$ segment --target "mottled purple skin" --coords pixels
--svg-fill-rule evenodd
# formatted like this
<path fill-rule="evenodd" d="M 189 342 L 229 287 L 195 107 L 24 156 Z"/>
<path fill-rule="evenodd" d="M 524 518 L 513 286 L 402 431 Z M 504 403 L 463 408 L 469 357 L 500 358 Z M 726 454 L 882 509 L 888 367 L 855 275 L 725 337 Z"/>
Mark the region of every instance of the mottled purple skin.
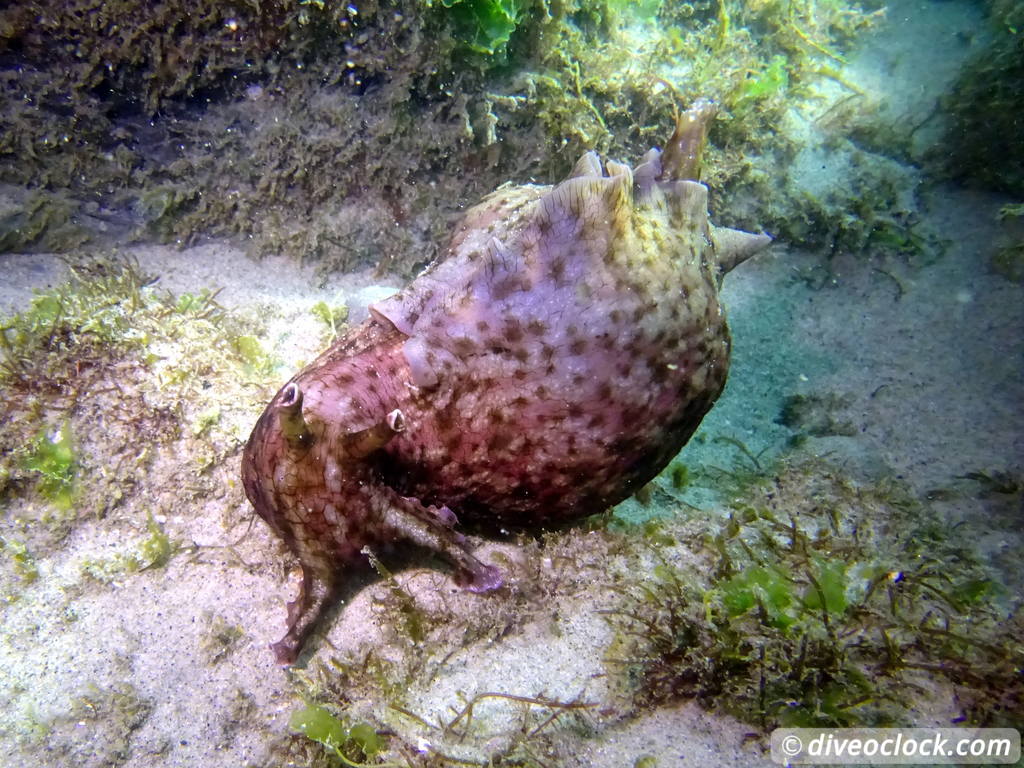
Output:
<path fill-rule="evenodd" d="M 412 542 L 440 553 L 455 566 L 457 578 L 470 589 L 484 591 L 501 585 L 500 573 L 476 559 L 454 527 L 457 519 L 478 529 L 541 529 L 597 513 L 624 499 L 657 474 L 685 444 L 723 389 L 729 362 L 729 334 L 717 294 L 722 273 L 768 243 L 768 237 L 712 227 L 707 216 L 707 189 L 695 180 L 703 136 L 714 109 L 702 102 L 681 116 L 664 155 L 653 149 L 635 169 L 585 154 L 567 180 L 555 187 L 505 185 L 468 212 L 441 262 L 399 294 L 372 307 L 372 315 L 282 388 L 256 425 L 243 457 L 243 483 L 252 505 L 297 555 L 303 568 L 303 589 L 289 608 L 288 634 L 273 647 L 281 663 L 293 663 L 317 617 L 336 595 L 343 569 L 393 542 Z"/>

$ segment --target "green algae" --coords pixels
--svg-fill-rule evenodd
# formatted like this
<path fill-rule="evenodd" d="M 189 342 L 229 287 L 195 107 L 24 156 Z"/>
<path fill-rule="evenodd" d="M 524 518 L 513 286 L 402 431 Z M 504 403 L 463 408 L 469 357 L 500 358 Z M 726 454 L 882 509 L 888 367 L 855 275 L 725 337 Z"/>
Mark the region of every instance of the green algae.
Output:
<path fill-rule="evenodd" d="M 402 632 L 414 646 L 421 643 L 426 639 L 427 633 L 426 624 L 428 620 L 427 616 L 417 605 L 415 600 L 397 581 L 388 569 L 367 546 L 363 551 L 373 568 L 382 578 L 389 592 L 391 605 L 393 605 L 399 618 L 398 624 Z"/>
<path fill-rule="evenodd" d="M 687 465 L 677 460 L 672 463 L 668 469 L 669 477 L 672 488 L 679 493 L 683 491 L 690 485 L 690 473 Z"/>
<path fill-rule="evenodd" d="M 325 345 L 333 342 L 347 326 L 349 311 L 347 305 L 330 305 L 324 301 L 319 301 L 312 306 L 310 311 L 325 327 Z"/>
<path fill-rule="evenodd" d="M 967 180 L 1020 197 L 1024 194 L 1024 149 L 1020 140 L 1019 107 L 1021 96 L 1020 84 L 1024 79 L 1024 45 L 1020 42 L 1024 23 L 1024 7 L 1013 0 L 994 0 L 988 4 L 990 41 L 974 55 L 960 73 L 951 93 L 944 99 L 943 107 L 951 116 L 943 142 L 932 154 L 931 160 L 955 178 Z"/>
<path fill-rule="evenodd" d="M 795 596 L 791 585 L 792 576 L 778 569 L 762 566 L 755 566 L 735 574 L 721 586 L 721 602 L 728 616 L 733 618 L 745 615 L 755 607 L 762 612 L 765 620 L 774 627 L 787 630 L 799 617 L 791 610 L 795 602 Z"/>
<path fill-rule="evenodd" d="M 1000 207 L 996 218 L 1008 231 L 1003 243 L 992 256 L 990 264 L 992 271 L 1015 283 L 1024 283 L 1024 225 L 1024 204 L 1008 204 Z"/>
<path fill-rule="evenodd" d="M 27 704 L 19 723 L 19 729 L 28 742 L 40 751 L 36 759 L 41 764 L 59 754 L 58 761 L 84 766 L 116 766 L 124 764 L 131 753 L 134 733 L 148 719 L 154 708 L 154 702 L 143 697 L 134 685 L 128 682 L 103 683 L 89 682 L 66 692 L 70 699 L 63 711 L 41 714 L 34 703 Z M 81 739 L 82 728 L 88 728 L 90 737 L 86 742 Z"/>
<path fill-rule="evenodd" d="M 437 7 L 444 8 L 452 24 L 455 37 L 472 51 L 483 54 L 493 55 L 503 50 L 515 31 L 524 12 L 522 0 L 436 0 Z M 435 0 L 425 0 L 427 7 L 434 7 Z"/>
<path fill-rule="evenodd" d="M 747 80 L 740 86 L 738 94 L 735 98 L 735 107 L 741 109 L 748 104 L 783 92 L 789 84 L 789 76 L 787 68 L 787 58 L 782 55 L 775 55 L 761 73 Z"/>
<path fill-rule="evenodd" d="M 38 477 L 36 486 L 42 496 L 60 512 L 66 512 L 72 508 L 75 500 L 75 480 L 77 461 L 72 439 L 70 424 L 66 422 L 54 432 L 45 429 L 39 434 L 30 446 L 23 462 L 24 469 Z"/>
<path fill-rule="evenodd" d="M 0 550 L 10 559 L 15 571 L 24 584 L 31 584 L 39 578 L 39 571 L 34 557 L 29 551 L 27 546 L 22 542 L 12 539 L 0 538 Z"/>
<path fill-rule="evenodd" d="M 910 723 L 910 694 L 922 669 L 956 687 L 969 723 L 1014 722 L 1021 714 L 1012 691 L 993 702 L 984 692 L 1007 685 L 1009 670 L 1024 661 L 1024 649 L 1008 627 L 1000 587 L 982 565 L 941 524 L 935 514 L 894 485 L 854 490 L 828 473 L 801 478 L 790 469 L 777 478 L 771 491 L 752 494 L 758 505 L 736 507 L 726 523 L 701 537 L 710 561 L 710 580 L 676 570 L 663 556 L 647 583 L 621 586 L 622 605 L 606 613 L 621 634 L 609 652 L 609 664 L 628 673 L 634 697 L 646 706 L 691 696 L 707 706 L 721 707 L 766 730 L 780 725 L 803 726 L 896 725 Z M 811 495 L 802 500 L 792 492 L 808 482 Z M 1019 615 L 1009 616 L 1010 627 L 1019 622 Z"/>
<path fill-rule="evenodd" d="M 158 569 L 164 567 L 179 548 L 178 544 L 170 539 L 160 524 L 149 514 L 147 521 L 148 536 L 138 542 L 126 552 L 121 552 L 109 557 L 84 559 L 79 566 L 81 574 L 104 584 L 109 584 L 127 575 L 150 569 Z"/>
<path fill-rule="evenodd" d="M 1001 247 L 991 258 L 991 269 L 1009 281 L 1019 284 L 1024 283 L 1024 242 Z"/>
<path fill-rule="evenodd" d="M 79 211 L 76 203 L 60 195 L 37 190 L 27 197 L 24 203 L 0 217 L 0 252 L 39 250 L 65 252 L 81 245 L 90 239 L 90 234 L 82 227 L 75 223 Z"/>
<path fill-rule="evenodd" d="M 90 726 L 92 736 L 87 744 L 76 745 L 73 750 L 82 753 L 74 762 L 81 764 L 86 761 L 80 759 L 86 755 L 99 758 L 98 764 L 115 765 L 122 763 L 130 755 L 132 735 L 150 717 L 155 704 L 142 696 L 135 686 L 127 682 L 118 682 L 110 685 L 89 684 L 73 699 L 71 709 L 67 716 L 60 718 L 60 728 L 65 738 L 74 739 L 75 728 L 81 730 L 82 722 Z M 58 725 L 53 724 L 52 728 L 57 731 Z M 55 733 L 49 736 L 54 741 Z"/>
<path fill-rule="evenodd" d="M 251 376 L 258 377 L 270 375 L 275 366 L 275 361 L 267 352 L 258 338 L 248 334 L 244 334 L 234 337 L 231 341 L 232 347 L 242 361 L 245 372 Z"/>
<path fill-rule="evenodd" d="M 803 437 L 845 436 L 849 437 L 857 434 L 856 428 L 850 420 L 842 416 L 850 408 L 852 398 L 833 392 L 801 393 L 785 396 L 780 413 L 775 421 L 797 432 L 791 439 L 798 441 Z"/>
<path fill-rule="evenodd" d="M 289 727 L 321 745 L 331 754 L 347 766 L 356 766 L 376 757 L 384 749 L 384 743 L 381 737 L 373 727 L 364 722 L 344 723 L 322 706 L 310 705 L 291 714 L 289 721 Z"/>
<path fill-rule="evenodd" d="M 208 625 L 200 645 L 200 650 L 206 658 L 207 663 L 211 665 L 220 663 L 238 648 L 240 642 L 245 636 L 245 632 L 240 626 L 228 623 L 223 617 L 205 612 L 203 618 Z"/>

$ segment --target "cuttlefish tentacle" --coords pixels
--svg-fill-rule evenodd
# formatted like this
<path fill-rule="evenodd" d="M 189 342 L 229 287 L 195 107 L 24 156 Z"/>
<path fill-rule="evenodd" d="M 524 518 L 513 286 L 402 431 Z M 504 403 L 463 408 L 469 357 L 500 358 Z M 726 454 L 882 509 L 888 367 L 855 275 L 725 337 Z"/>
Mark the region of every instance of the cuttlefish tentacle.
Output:
<path fill-rule="evenodd" d="M 414 498 L 402 496 L 391 488 L 381 485 L 376 500 L 379 518 L 382 528 L 391 532 L 393 539 L 401 539 L 439 554 L 456 568 L 456 581 L 471 592 L 486 592 L 500 587 L 503 582 L 500 570 L 484 563 L 472 554 L 463 536 L 453 531 L 454 515 L 447 507 L 427 507 Z"/>

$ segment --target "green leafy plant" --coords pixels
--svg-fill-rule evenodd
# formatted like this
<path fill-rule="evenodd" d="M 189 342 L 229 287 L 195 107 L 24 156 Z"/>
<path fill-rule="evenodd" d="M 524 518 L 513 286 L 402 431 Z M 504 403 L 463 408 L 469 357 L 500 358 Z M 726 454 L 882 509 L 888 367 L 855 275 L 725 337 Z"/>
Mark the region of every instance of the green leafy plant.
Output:
<path fill-rule="evenodd" d="M 690 474 L 687 465 L 677 461 L 670 465 L 669 472 L 669 476 L 672 488 L 677 491 L 683 491 L 690 485 Z"/>
<path fill-rule="evenodd" d="M 798 612 L 793 608 L 796 602 L 791 579 L 779 569 L 765 566 L 755 566 L 736 574 L 721 586 L 718 595 L 727 614 L 731 618 L 742 616 L 756 608 L 767 622 L 779 629 L 787 629 L 796 621 Z"/>
<path fill-rule="evenodd" d="M 42 248 L 50 251 L 63 252 L 79 246 L 89 239 L 89 235 L 76 221 L 80 214 L 75 203 L 65 198 L 60 193 L 35 192 L 20 206 L 16 207 L 14 211 L 0 216 L 0 252 L 25 251 L 31 248 Z"/>
<path fill-rule="evenodd" d="M 15 571 L 24 583 L 32 583 L 38 578 L 39 572 L 34 558 L 24 543 L 16 540 L 0 538 L 0 548 L 11 560 Z"/>
<path fill-rule="evenodd" d="M 70 510 L 75 500 L 75 472 L 77 464 L 69 423 L 65 422 L 57 431 L 45 430 L 39 434 L 29 450 L 24 462 L 25 469 L 38 475 L 37 489 L 54 507 L 63 512 Z"/>
<path fill-rule="evenodd" d="M 343 305 L 330 306 L 325 301 L 320 301 L 311 306 L 311 313 L 324 324 L 329 336 L 328 341 L 332 341 L 337 338 L 340 333 L 344 328 L 348 319 L 349 311 L 347 306 Z"/>
<path fill-rule="evenodd" d="M 272 359 L 264 349 L 262 344 L 256 337 L 249 335 L 240 335 L 231 340 L 234 350 L 242 361 L 245 372 L 251 375 L 264 376 L 271 372 L 274 364 Z"/>
<path fill-rule="evenodd" d="M 520 21 L 522 10 L 522 0 L 436 0 L 436 4 L 446 9 L 452 22 L 456 38 L 470 49 L 478 53 L 493 55 L 504 49 Z M 427 0 L 427 6 L 435 5 L 435 0 Z"/>
<path fill-rule="evenodd" d="M 358 722 L 348 725 L 321 706 L 309 705 L 291 715 L 289 723 L 291 729 L 322 745 L 327 751 L 348 766 L 358 766 L 365 760 L 375 758 L 383 749 L 383 742 L 374 728 L 365 722 Z"/>
<path fill-rule="evenodd" d="M 740 87 L 736 102 L 737 106 L 741 107 L 784 91 L 789 85 L 788 59 L 781 55 L 775 55 L 760 74 L 744 81 Z"/>
<path fill-rule="evenodd" d="M 662 0 L 607 0 L 607 7 L 611 10 L 620 14 L 627 14 L 637 19 L 644 21 L 653 21 L 657 16 L 662 4 Z"/>

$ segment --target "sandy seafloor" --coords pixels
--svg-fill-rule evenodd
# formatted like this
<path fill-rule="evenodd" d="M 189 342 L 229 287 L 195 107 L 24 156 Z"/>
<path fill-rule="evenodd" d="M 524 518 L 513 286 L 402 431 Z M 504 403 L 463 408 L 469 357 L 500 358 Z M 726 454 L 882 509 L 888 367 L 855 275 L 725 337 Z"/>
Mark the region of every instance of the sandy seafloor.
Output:
<path fill-rule="evenodd" d="M 896 476 L 920 494 L 976 469 L 1021 471 L 1024 442 L 1024 290 L 988 269 L 998 239 L 995 220 L 1002 198 L 942 185 L 926 192 L 924 226 L 942 245 L 915 262 L 870 263 L 854 255 L 834 257 L 827 275 L 820 256 L 783 242 L 729 274 L 723 292 L 734 339 L 733 369 L 726 392 L 682 457 L 689 467 L 734 462 L 736 449 L 711 438 L 728 435 L 768 458 L 781 449 L 792 432 L 777 422 L 784 398 L 797 393 L 834 393 L 854 434 L 810 439 L 803 451 L 822 456 L 857 479 Z M 36 553 L 41 579 L 25 588 L 23 598 L 4 607 L 0 657 L 0 765 L 261 766 L 268 740 L 286 731 L 289 714 L 301 704 L 266 646 L 281 635 L 285 603 L 296 589 L 278 545 L 260 522 L 247 535 L 246 552 L 265 550 L 280 567 L 239 568 L 229 557 L 176 557 L 163 569 L 132 574 L 109 585 L 71 590 L 82 554 L 111 544 L 100 520 L 81 524 L 58 553 Z M 459 650 L 425 689 L 407 692 L 406 706 L 426 717 L 442 715 L 462 695 L 488 690 L 568 700 L 578 696 L 594 701 L 605 695 L 602 656 L 611 637 L 607 622 L 583 603 L 558 599 L 509 636 Z M 130 250 L 144 272 L 160 275 L 160 285 L 175 292 L 222 286 L 219 299 L 227 308 L 273 305 L 281 312 L 267 334 L 281 360 L 309 359 L 311 329 L 298 321 L 315 301 L 348 302 L 356 320 L 364 304 L 400 283 L 362 274 L 320 279 L 283 257 L 253 261 L 228 242 L 211 242 L 187 249 L 139 245 Z M 689 702 L 665 708 L 576 737 L 567 764 L 618 767 L 650 754 L 660 766 L 737 766 L 771 764 L 749 726 Z M 915 14 L 916 2 L 891 8 L 888 22 L 848 68 L 865 83 L 884 69 L 893 101 L 924 112 L 956 68 L 935 42 L 979 21 L 968 4 L 926 4 L 929 14 Z M 213 549 L 237 541 L 252 513 L 237 490 L 207 503 L 172 504 L 178 489 L 167 488 L 159 501 L 171 511 L 162 519 L 171 536 Z M 1014 589 L 1021 585 L 1022 514 L 993 518 L 980 500 L 960 499 L 946 509 L 950 521 L 982 521 L 978 544 Z M 25 307 L 33 289 L 56 285 L 64 269 L 55 257 L 1 255 L 0 309 L 5 314 Z M 87 717 L 76 723 L 64 717 L 90 691 L 110 691 L 125 683 L 147 704 L 146 714 L 120 734 Z M 327 638 L 342 651 L 383 640 L 369 597 L 375 587 L 359 593 L 330 619 Z M 211 615 L 245 632 L 225 657 L 212 661 L 205 647 Z M 947 702 L 931 701 L 918 707 L 921 724 L 945 724 L 954 713 Z M 697 489 L 689 500 L 706 512 L 687 512 L 693 520 L 721 515 L 721 502 Z M 514 720 L 514 708 L 493 702 L 494 745 Z M 413 568 L 402 578 L 449 589 L 437 572 Z M 623 517 L 652 514 L 632 501 L 623 504 Z M 465 757 L 486 755 L 487 739 L 482 739 Z M 50 736 L 39 736 L 39 723 L 59 722 Z M 934 82 L 921 84 L 913 73 L 931 71 Z M 241 522 L 229 531 L 220 523 L 225 514 Z"/>

